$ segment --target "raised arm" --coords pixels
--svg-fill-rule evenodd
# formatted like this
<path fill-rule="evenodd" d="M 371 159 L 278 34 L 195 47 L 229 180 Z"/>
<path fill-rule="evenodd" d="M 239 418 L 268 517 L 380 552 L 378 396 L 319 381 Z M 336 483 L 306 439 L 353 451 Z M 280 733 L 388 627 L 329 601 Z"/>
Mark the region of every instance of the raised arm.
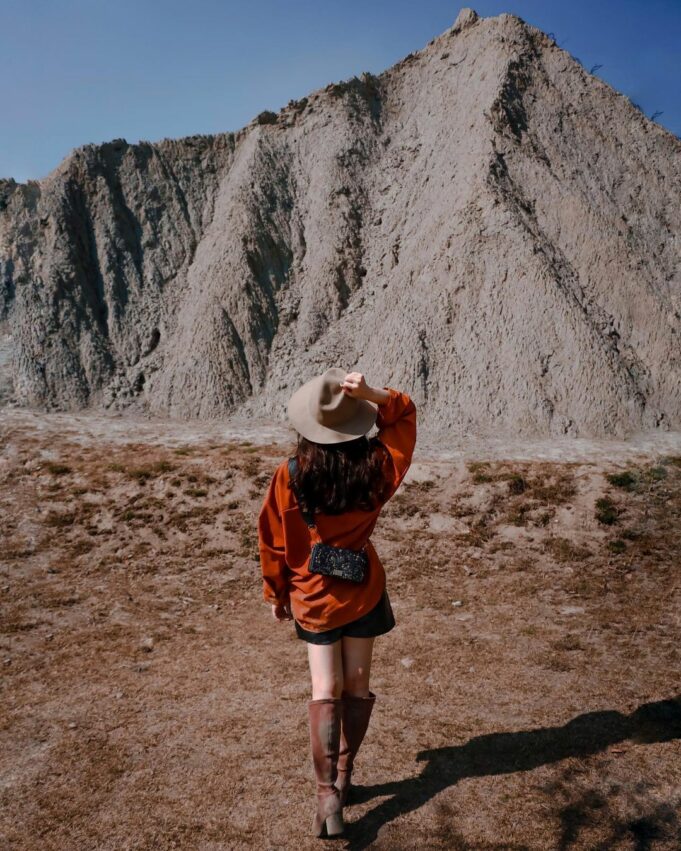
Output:
<path fill-rule="evenodd" d="M 383 387 L 380 391 L 376 389 L 370 399 L 378 404 L 378 413 L 376 423 L 378 430 L 377 437 L 388 450 L 392 463 L 390 471 L 391 487 L 385 500 L 391 498 L 401 483 L 411 463 L 416 441 L 416 423 L 417 417 L 415 404 L 408 394 L 389 387 Z"/>
<path fill-rule="evenodd" d="M 377 437 L 387 449 L 391 460 L 390 467 L 386 470 L 390 485 L 386 499 L 390 499 L 401 483 L 411 463 L 416 441 L 416 408 L 412 399 L 405 393 L 390 387 L 375 388 L 367 384 L 363 374 L 358 372 L 347 373 L 341 385 L 344 391 L 351 396 L 365 399 L 376 404 L 378 408 L 376 423 L 379 430 Z"/>
<path fill-rule="evenodd" d="M 259 550 L 263 583 L 263 596 L 266 602 L 277 605 L 285 605 L 289 598 L 288 576 L 289 571 L 285 558 L 285 544 L 280 507 L 277 495 L 281 480 L 278 469 L 271 480 L 259 513 L 258 522 Z"/>

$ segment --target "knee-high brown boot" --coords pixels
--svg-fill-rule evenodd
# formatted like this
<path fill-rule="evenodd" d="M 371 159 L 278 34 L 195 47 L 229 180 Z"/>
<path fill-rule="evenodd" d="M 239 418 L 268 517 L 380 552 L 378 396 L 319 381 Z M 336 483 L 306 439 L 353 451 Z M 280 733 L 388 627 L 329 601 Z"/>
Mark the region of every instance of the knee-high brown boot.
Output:
<path fill-rule="evenodd" d="M 334 784 L 337 777 L 337 764 L 339 751 L 341 724 L 341 717 L 343 701 L 339 698 L 309 700 L 310 740 L 317 787 L 317 810 L 313 822 L 313 832 L 315 836 L 337 836 L 343 833 L 344 827 L 340 797 L 337 789 Z"/>
<path fill-rule="evenodd" d="M 337 775 L 336 786 L 339 791 L 342 805 L 346 804 L 351 786 L 351 776 L 355 757 L 365 736 L 376 697 L 375 693 L 369 692 L 369 697 L 356 697 L 343 692 L 342 698 L 343 702 L 341 737 L 337 767 Z"/>

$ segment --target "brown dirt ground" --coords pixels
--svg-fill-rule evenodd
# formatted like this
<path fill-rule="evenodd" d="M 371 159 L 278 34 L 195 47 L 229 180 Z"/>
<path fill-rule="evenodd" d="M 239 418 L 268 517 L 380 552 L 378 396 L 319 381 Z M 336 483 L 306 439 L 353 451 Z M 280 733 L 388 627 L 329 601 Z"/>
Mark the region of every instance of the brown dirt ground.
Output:
<path fill-rule="evenodd" d="M 681 456 L 659 455 L 620 463 L 504 461 L 419 462 L 380 518 L 373 540 L 385 563 L 398 627 L 377 640 L 372 683 L 378 702 L 357 766 L 360 800 L 346 811 L 347 835 L 335 847 L 391 849 L 681 849 L 681 581 Z M 291 624 L 275 624 L 261 597 L 255 521 L 269 476 L 291 446 L 212 441 L 176 448 L 148 443 L 79 443 L 55 432 L 5 428 L 0 459 L 1 576 L 0 845 L 3 849 L 306 849 L 321 845 L 308 835 L 314 800 L 305 711 L 310 692 L 304 644 L 296 639 Z"/>

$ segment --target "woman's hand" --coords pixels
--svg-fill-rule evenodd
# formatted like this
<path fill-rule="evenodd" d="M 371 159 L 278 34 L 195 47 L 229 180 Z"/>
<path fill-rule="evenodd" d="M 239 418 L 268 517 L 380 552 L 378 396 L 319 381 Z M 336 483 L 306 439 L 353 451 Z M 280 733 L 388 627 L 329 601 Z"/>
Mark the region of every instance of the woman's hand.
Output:
<path fill-rule="evenodd" d="M 344 380 L 341 384 L 343 391 L 348 395 L 355 398 L 367 398 L 367 393 L 370 389 L 366 382 L 363 374 L 358 372 L 351 372 L 346 375 Z"/>
<path fill-rule="evenodd" d="M 346 375 L 344 380 L 341 384 L 344 393 L 355 398 L 364 399 L 378 404 L 382 404 L 390 398 L 388 391 L 382 388 L 373 388 L 367 384 L 363 374 L 358 372 L 351 372 Z"/>
<path fill-rule="evenodd" d="M 281 622 L 292 619 L 292 616 L 290 606 L 290 602 L 283 604 L 272 604 L 272 616 L 279 622 Z"/>

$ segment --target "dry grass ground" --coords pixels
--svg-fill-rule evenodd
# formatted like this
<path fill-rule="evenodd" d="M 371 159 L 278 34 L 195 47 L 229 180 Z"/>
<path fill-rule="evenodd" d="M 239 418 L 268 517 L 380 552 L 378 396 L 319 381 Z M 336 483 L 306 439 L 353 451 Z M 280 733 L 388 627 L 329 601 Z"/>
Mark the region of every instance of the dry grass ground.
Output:
<path fill-rule="evenodd" d="M 385 508 L 373 538 L 385 564 L 398 627 L 377 641 L 372 683 L 379 700 L 358 763 L 359 802 L 347 810 L 348 832 L 340 847 L 390 849 L 677 849 L 681 847 L 681 457 L 671 455 L 618 464 L 525 462 L 417 462 L 397 496 Z M 300 849 L 320 845 L 308 837 L 313 790 L 305 714 L 309 690 L 304 644 L 295 639 L 291 624 L 275 624 L 261 598 L 255 522 L 265 486 L 290 446 L 216 443 L 175 448 L 149 444 L 77 444 L 49 432 L 5 431 L 0 461 L 1 565 L 0 845 L 4 849 Z"/>

